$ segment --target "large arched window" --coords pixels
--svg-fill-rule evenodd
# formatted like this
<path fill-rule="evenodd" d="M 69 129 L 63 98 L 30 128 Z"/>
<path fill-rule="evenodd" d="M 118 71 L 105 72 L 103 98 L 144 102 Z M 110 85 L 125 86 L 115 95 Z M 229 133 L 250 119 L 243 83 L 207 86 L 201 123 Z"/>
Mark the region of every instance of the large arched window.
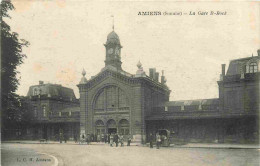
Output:
<path fill-rule="evenodd" d="M 116 128 L 116 124 L 115 120 L 111 119 L 107 121 L 107 127 L 110 128 Z"/>
<path fill-rule="evenodd" d="M 125 108 L 129 106 L 128 103 L 128 99 L 125 93 L 119 87 L 113 86 L 109 86 L 105 87 L 98 92 L 94 100 L 94 107 L 95 111 L 103 111 L 108 110 L 106 111 L 111 111 L 122 108 Z"/>
<path fill-rule="evenodd" d="M 256 73 L 258 71 L 258 67 L 256 62 L 253 62 L 249 64 L 249 73 Z"/>

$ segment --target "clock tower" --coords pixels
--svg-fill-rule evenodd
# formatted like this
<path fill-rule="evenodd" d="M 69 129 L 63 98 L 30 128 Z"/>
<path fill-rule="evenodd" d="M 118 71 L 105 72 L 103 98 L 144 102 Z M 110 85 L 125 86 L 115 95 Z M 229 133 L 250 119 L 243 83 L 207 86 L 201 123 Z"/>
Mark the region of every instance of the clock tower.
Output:
<path fill-rule="evenodd" d="M 108 34 L 106 44 L 103 45 L 106 47 L 106 55 L 105 66 L 112 66 L 119 70 L 122 70 L 121 65 L 122 64 L 121 59 L 121 49 L 122 47 L 120 43 L 119 36 L 113 31 Z"/>

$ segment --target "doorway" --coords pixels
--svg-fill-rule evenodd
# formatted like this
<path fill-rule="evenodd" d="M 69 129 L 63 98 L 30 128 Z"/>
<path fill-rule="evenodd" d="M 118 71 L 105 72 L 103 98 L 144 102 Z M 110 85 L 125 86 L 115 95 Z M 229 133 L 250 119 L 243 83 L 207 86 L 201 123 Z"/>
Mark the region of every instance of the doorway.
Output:
<path fill-rule="evenodd" d="M 108 128 L 108 134 L 117 133 L 117 129 L 115 128 Z"/>

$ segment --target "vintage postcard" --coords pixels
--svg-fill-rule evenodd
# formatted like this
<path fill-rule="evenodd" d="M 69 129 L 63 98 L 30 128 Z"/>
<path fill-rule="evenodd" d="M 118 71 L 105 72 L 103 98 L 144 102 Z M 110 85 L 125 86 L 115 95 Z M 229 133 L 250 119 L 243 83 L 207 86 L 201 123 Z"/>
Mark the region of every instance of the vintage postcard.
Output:
<path fill-rule="evenodd" d="M 174 165 L 189 166 L 215 165 L 220 166 L 259 166 L 259 105 L 260 47 L 260 1 L 224 1 L 218 0 L 206 1 L 198 0 L 176 1 L 120 1 L 58 0 L 2 0 L 1 5 L 2 13 L 1 26 L 1 115 L 2 119 L 1 132 L 1 166 L 50 166 L 104 166 L 126 166 L 157 165 L 170 166 Z"/>

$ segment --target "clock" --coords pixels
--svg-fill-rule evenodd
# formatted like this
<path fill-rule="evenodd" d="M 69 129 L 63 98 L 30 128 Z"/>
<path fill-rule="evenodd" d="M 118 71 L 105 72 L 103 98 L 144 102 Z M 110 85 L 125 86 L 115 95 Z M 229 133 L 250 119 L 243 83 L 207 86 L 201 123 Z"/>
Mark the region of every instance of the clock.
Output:
<path fill-rule="evenodd" d="M 108 50 L 108 54 L 112 54 L 113 52 L 113 48 L 111 48 Z"/>
<path fill-rule="evenodd" d="M 119 55 L 120 52 L 118 48 L 115 50 L 115 54 L 118 55 Z"/>

